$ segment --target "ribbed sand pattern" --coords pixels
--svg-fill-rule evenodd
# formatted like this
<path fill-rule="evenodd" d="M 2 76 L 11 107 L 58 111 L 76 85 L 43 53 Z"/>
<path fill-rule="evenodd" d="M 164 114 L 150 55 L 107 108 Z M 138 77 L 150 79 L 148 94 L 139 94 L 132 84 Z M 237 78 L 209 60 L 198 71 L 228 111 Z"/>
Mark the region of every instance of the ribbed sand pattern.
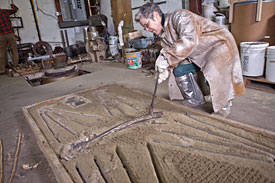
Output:
<path fill-rule="evenodd" d="M 43 141 L 41 148 L 52 166 L 61 165 L 57 169 L 63 169 L 69 176 L 59 177 L 61 173 L 55 173 L 61 182 L 125 183 L 129 182 L 140 183 L 165 183 L 184 182 L 197 183 L 201 182 L 214 183 L 252 182 L 261 183 L 275 182 L 275 135 L 271 132 L 243 125 L 237 122 L 228 120 L 194 111 L 183 106 L 179 106 L 164 99 L 156 98 L 153 116 L 148 114 L 152 96 L 148 94 L 116 84 L 112 84 L 93 89 L 87 90 L 53 99 L 26 107 L 25 114 L 33 129 L 39 129 L 34 131 L 39 141 Z M 49 151 L 53 151 L 53 155 L 47 155 Z M 43 136 L 43 140 L 39 136 Z"/>

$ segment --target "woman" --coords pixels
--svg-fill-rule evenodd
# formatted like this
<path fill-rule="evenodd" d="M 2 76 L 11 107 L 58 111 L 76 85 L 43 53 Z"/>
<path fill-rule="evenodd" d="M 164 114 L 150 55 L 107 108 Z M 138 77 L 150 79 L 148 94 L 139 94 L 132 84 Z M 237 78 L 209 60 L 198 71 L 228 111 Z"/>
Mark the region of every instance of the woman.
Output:
<path fill-rule="evenodd" d="M 159 84 L 170 76 L 169 91 L 170 99 L 180 99 L 177 96 L 177 91 L 180 91 L 184 98 L 187 98 L 189 103 L 200 104 L 204 103 L 203 96 L 194 78 L 193 74 L 200 70 L 209 84 L 213 108 L 214 112 L 226 117 L 230 112 L 231 101 L 237 96 L 243 95 L 245 91 L 242 74 L 239 53 L 234 39 L 229 31 L 208 19 L 197 15 L 187 10 L 181 9 L 164 15 L 158 5 L 153 3 L 147 3 L 141 7 L 135 17 L 135 20 L 139 22 L 146 30 L 160 36 L 162 40 L 162 49 L 159 56 L 156 61 L 156 70 L 160 72 L 159 79 Z"/>

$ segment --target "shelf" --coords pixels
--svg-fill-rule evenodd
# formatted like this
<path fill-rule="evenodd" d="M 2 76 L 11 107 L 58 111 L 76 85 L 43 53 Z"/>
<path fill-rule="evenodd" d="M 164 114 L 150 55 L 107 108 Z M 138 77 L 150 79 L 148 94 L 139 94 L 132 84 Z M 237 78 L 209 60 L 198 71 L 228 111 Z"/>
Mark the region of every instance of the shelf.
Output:
<path fill-rule="evenodd" d="M 257 90 L 261 90 L 266 92 L 275 93 L 275 82 L 269 81 L 265 79 L 265 78 L 261 76 L 257 77 L 252 77 L 244 76 L 245 87 L 246 86 L 248 88 L 256 89 Z"/>

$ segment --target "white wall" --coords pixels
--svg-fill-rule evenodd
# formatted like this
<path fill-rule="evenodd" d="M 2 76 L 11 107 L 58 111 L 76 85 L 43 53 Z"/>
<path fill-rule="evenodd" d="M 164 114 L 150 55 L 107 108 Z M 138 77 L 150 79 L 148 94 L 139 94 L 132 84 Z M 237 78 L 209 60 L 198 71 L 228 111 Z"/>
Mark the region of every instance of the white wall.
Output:
<path fill-rule="evenodd" d="M 113 20 L 112 15 L 111 4 L 111 0 L 101 0 L 101 13 L 107 16 L 108 18 L 108 31 L 111 35 L 115 35 L 113 34 L 117 33 L 117 28 L 114 28 Z M 167 13 L 168 11 L 172 11 L 180 9 L 183 7 L 182 2 L 183 1 L 177 0 L 165 0 L 168 1 L 165 4 L 161 4 L 160 7 L 164 13 Z M 143 30 L 143 28 L 139 23 L 135 22 L 134 17 L 138 10 L 138 9 L 132 11 L 133 23 L 135 31 L 136 30 L 142 30 L 144 36 L 150 37 L 154 35 L 153 34 L 149 32 Z M 139 7 L 148 2 L 150 2 L 150 0 L 131 0 L 131 2 L 132 8 Z M 155 3 L 159 2 L 164 1 L 164 0 L 154 0 Z"/>
<path fill-rule="evenodd" d="M 56 12 L 54 0 L 33 0 L 40 30 L 41 36 L 43 41 L 47 41 L 51 44 L 53 48 L 56 46 L 62 46 L 61 41 L 60 29 L 59 29 L 55 12 Z M 37 33 L 33 15 L 30 2 L 29 0 L 14 0 L 14 2 L 19 9 L 18 13 L 15 15 L 22 17 L 24 26 L 25 28 L 19 29 L 21 38 L 23 43 L 32 42 L 30 43 L 35 43 L 39 41 Z M 111 7 L 111 0 L 101 0 L 101 13 L 108 17 L 108 32 L 112 35 L 117 34 L 117 28 L 114 28 Z M 78 27 L 74 28 L 67 28 L 68 34 L 70 44 L 75 44 L 77 39 L 83 41 L 83 34 L 82 27 Z M 161 4 L 160 7 L 164 13 L 182 8 L 182 1 L 176 0 L 166 0 L 167 2 L 165 4 Z M 143 31 L 143 35 L 149 37 L 153 34 L 145 31 L 144 31 L 142 27 L 134 20 L 134 16 L 138 9 L 132 11 L 133 17 L 134 29 Z M 131 0 L 132 8 L 141 6 L 150 0 Z M 7 0 L 0 0 L 0 8 L 10 8 L 9 1 Z M 153 0 L 156 2 L 160 2 L 165 0 Z"/>
<path fill-rule="evenodd" d="M 59 32 L 58 21 L 57 17 L 55 14 L 56 10 L 54 0 L 33 0 L 34 2 L 36 13 L 40 30 L 42 40 L 45 41 L 49 42 L 52 45 L 61 45 L 61 36 Z"/>
<path fill-rule="evenodd" d="M 23 43 L 28 42 L 37 42 L 38 40 L 38 38 L 34 21 L 33 15 L 29 1 L 24 1 L 14 0 L 15 5 L 19 8 L 18 12 L 16 14 L 17 17 L 22 17 L 23 21 L 23 24 L 24 28 L 20 28 L 19 30 L 19 34 Z M 10 9 L 9 1 L 5 1 L 1 0 L 0 3 L 0 7 L 4 9 Z"/>
<path fill-rule="evenodd" d="M 61 40 L 61 36 L 60 31 L 57 20 L 57 16 L 55 14 L 56 10 L 54 0 L 33 0 L 37 17 L 39 27 L 42 41 L 46 41 L 50 43 L 53 49 L 56 46 L 62 46 Z M 14 0 L 15 5 L 19 8 L 18 13 L 17 11 L 16 16 L 22 17 L 23 21 L 24 28 L 19 29 L 19 33 L 22 41 L 22 43 L 35 43 L 39 41 L 39 40 L 35 24 L 34 17 L 32 12 L 31 5 L 29 0 Z M 67 28 L 69 40 L 69 44 L 75 44 L 77 39 L 78 40 L 84 41 L 82 27 L 78 27 L 74 28 Z M 4 9 L 10 9 L 9 0 L 0 0 L 0 7 Z M 38 9 L 37 7 L 38 4 Z"/>

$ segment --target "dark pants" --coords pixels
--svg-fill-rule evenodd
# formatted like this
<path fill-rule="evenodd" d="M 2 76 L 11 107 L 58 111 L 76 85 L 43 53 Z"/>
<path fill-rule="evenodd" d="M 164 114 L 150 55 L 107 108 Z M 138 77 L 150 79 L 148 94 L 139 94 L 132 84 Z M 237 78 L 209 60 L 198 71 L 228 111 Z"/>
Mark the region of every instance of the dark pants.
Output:
<path fill-rule="evenodd" d="M 5 69 L 8 63 L 8 60 L 7 49 L 9 45 L 12 53 L 12 57 L 13 65 L 15 68 L 18 64 L 18 52 L 17 48 L 16 39 L 14 33 L 9 33 L 11 34 L 0 35 L 0 73 L 4 73 L 5 71 Z"/>

